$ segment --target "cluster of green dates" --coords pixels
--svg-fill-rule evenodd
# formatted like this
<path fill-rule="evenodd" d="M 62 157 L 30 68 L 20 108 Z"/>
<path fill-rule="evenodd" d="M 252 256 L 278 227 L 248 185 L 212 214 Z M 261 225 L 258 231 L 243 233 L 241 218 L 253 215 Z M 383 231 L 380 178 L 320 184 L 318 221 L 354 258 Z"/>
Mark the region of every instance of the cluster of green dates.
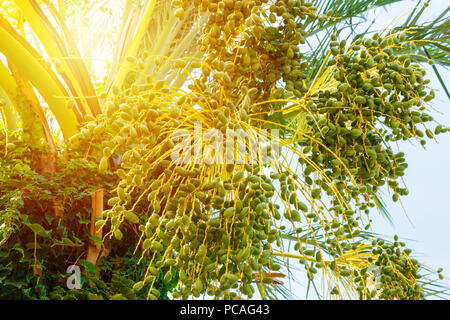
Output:
<path fill-rule="evenodd" d="M 260 169 L 246 164 L 241 171 L 236 171 L 227 181 L 217 178 L 206 184 L 199 179 L 192 178 L 201 174 L 201 170 L 170 166 L 165 169 L 162 175 L 142 187 L 152 190 L 146 198 L 151 207 L 148 221 L 140 225 L 139 230 L 143 232 L 142 247 L 153 257 L 155 266 L 151 268 L 148 276 L 141 285 L 154 281 L 161 268 L 170 280 L 172 273 L 178 271 L 182 286 L 179 291 L 173 292 L 173 296 L 187 298 L 192 294 L 197 297 L 206 290 L 214 297 L 232 297 L 237 295 L 228 289 L 238 289 L 244 295 L 251 297 L 254 293 L 253 281 L 262 281 L 271 282 L 271 278 L 259 279 L 264 270 L 279 270 L 280 266 L 270 259 L 271 243 L 279 242 L 278 231 L 271 222 L 272 217 L 267 206 L 274 194 L 274 189 L 269 178 L 253 173 Z M 134 214 L 126 210 L 127 195 L 121 194 L 123 189 L 118 189 L 117 197 L 111 199 L 109 203 L 113 208 L 105 212 L 105 217 L 110 218 L 113 225 L 117 224 L 115 231 L 116 237 L 123 217 L 132 223 L 136 223 Z"/>
<path fill-rule="evenodd" d="M 211 95 L 212 100 L 221 101 L 215 108 L 220 108 L 224 113 L 228 109 L 235 113 L 239 120 L 246 121 L 246 116 L 239 117 L 240 112 L 247 114 L 252 114 L 255 119 L 267 119 L 268 112 L 280 108 L 277 104 L 254 105 L 253 103 L 273 99 L 282 98 L 286 90 L 300 98 L 306 91 L 305 82 L 306 76 L 304 72 L 308 65 L 306 61 L 301 60 L 303 56 L 299 49 L 299 45 L 305 43 L 305 33 L 301 20 L 314 19 L 316 10 L 311 4 L 302 0 L 296 1 L 273 1 L 263 0 L 249 1 L 245 0 L 241 1 L 202 1 L 177 1 L 182 11 L 193 5 L 197 7 L 200 12 L 209 12 L 208 19 L 203 28 L 198 42 L 205 54 L 205 63 L 201 67 L 201 75 L 190 88 Z M 277 81 L 284 81 L 287 88 L 280 90 L 275 85 Z M 221 99 L 214 99 L 214 95 L 224 90 L 227 95 L 222 95 Z M 247 97 L 242 101 L 243 96 Z"/>
<path fill-rule="evenodd" d="M 336 199 L 337 213 L 342 213 L 341 202 L 355 201 L 359 208 L 368 214 L 368 207 L 375 206 L 371 195 L 377 191 L 379 187 L 386 185 L 393 191 L 393 200 L 397 201 L 399 196 L 408 194 L 407 189 L 400 186 L 398 181 L 404 174 L 407 165 L 403 151 L 396 154 L 388 143 L 392 141 L 405 140 L 413 138 L 418 139 L 423 146 L 426 142 L 424 135 L 431 139 L 436 135 L 448 131 L 440 124 L 431 129 L 432 117 L 424 112 L 424 105 L 434 97 L 434 93 L 426 88 L 429 81 L 424 79 L 425 72 L 418 64 L 413 64 L 406 55 L 396 55 L 392 47 L 400 45 L 405 36 L 401 34 L 382 38 L 376 35 L 370 39 L 358 39 L 347 48 L 345 41 L 338 42 L 335 36 L 331 44 L 329 65 L 333 78 L 337 83 L 336 89 L 322 90 L 318 93 L 317 101 L 310 101 L 306 106 L 313 115 L 306 116 L 311 132 L 298 143 L 307 157 L 298 159 L 304 166 L 304 176 L 307 183 L 323 189 L 329 195 L 333 194 L 328 181 L 333 180 L 342 200 Z M 324 173 L 321 179 L 314 180 L 310 177 L 316 172 Z"/>
<path fill-rule="evenodd" d="M 349 46 L 333 36 L 329 58 L 330 86 L 305 98 L 309 86 L 305 72 L 308 65 L 299 49 L 306 35 L 302 21 L 316 18 L 316 8 L 302 0 L 270 1 L 195 0 L 174 2 L 177 17 L 184 20 L 186 10 L 193 6 L 209 17 L 198 40 L 205 56 L 201 63 L 191 64 L 201 72 L 189 86 L 190 94 L 183 95 L 159 80 L 122 91 L 116 88 L 106 104 L 105 114 L 87 125 L 78 137 L 83 141 L 103 141 L 100 171 L 106 171 L 113 162 L 121 167 L 115 171 L 120 180 L 102 220 L 97 222 L 98 229 L 111 224 L 111 234 L 120 240 L 124 236 L 120 229 L 129 224 L 138 224 L 141 237 L 139 244 L 151 262 L 145 277 L 133 287 L 137 292 L 150 284 L 148 299 L 158 299 L 152 285 L 163 271 L 166 283 L 178 276 L 180 285 L 171 293 L 174 298 L 198 297 L 205 293 L 213 297 L 228 299 L 251 297 L 255 294 L 255 284 L 272 284 L 271 272 L 280 271 L 283 261 L 272 256 L 274 251 L 282 252 L 285 248 L 279 233 L 289 224 L 298 240 L 293 249 L 304 258 L 300 260 L 310 281 L 322 267 L 339 277 L 353 279 L 361 298 L 421 298 L 421 290 L 417 283 L 418 263 L 408 258 L 409 252 L 396 241 L 393 245 L 374 241 L 371 262 L 382 269 L 382 289 L 369 289 L 369 277 L 372 273 L 367 267 L 351 270 L 339 262 L 342 256 L 355 249 L 363 230 L 371 226 L 361 214 L 376 206 L 376 192 L 386 184 L 393 192 L 394 201 L 409 191 L 398 183 L 407 167 L 403 153 L 393 151 L 388 142 L 417 138 L 425 145 L 425 135 L 429 138 L 449 130 L 439 125 L 432 131 L 424 126 L 433 119 L 424 112 L 424 105 L 434 97 L 424 78 L 425 72 L 405 55 L 397 55 L 394 47 L 402 45 L 403 35 L 375 36 L 370 39 L 358 39 Z M 286 97 L 306 99 L 304 117 L 308 129 L 302 138 L 293 142 L 300 152 L 301 174 L 280 168 L 269 173 L 264 164 L 226 165 L 209 166 L 202 164 L 176 165 L 170 158 L 174 145 L 170 135 L 177 129 L 192 129 L 194 121 L 202 121 L 205 126 L 222 130 L 242 128 L 265 128 L 265 120 L 286 103 L 265 102 Z M 318 238 L 326 239 L 324 246 L 313 239 L 310 230 Z M 321 201 L 327 196 L 331 201 L 328 207 Z M 186 65 L 181 61 L 174 66 L 181 69 Z M 334 288 L 332 294 L 340 294 L 339 288 Z"/>
<path fill-rule="evenodd" d="M 405 247 L 405 243 L 398 240 L 398 236 L 394 236 L 395 242 L 386 242 L 380 239 L 372 241 L 372 253 L 378 259 L 368 258 L 370 265 L 359 270 L 353 270 L 344 269 L 340 270 L 340 274 L 344 277 L 353 277 L 356 287 L 356 291 L 360 299 L 365 299 L 406 300 L 419 300 L 424 298 L 423 287 L 415 280 L 422 278 L 419 273 L 420 265 L 417 260 L 408 258 L 412 250 Z M 339 288 L 335 287 L 329 292 L 333 295 L 340 295 Z M 331 265 L 332 270 L 336 268 L 336 266 Z"/>
<path fill-rule="evenodd" d="M 398 241 L 398 237 L 394 236 L 395 242 L 391 243 L 386 243 L 380 239 L 376 243 L 378 248 L 373 250 L 378 257 L 374 264 L 380 268 L 379 278 L 375 280 L 379 282 L 381 290 L 379 294 L 379 299 L 424 299 L 424 294 L 422 288 L 418 283 L 414 283 L 414 279 L 420 279 L 421 277 L 418 272 L 420 265 L 416 259 L 407 259 L 412 250 L 405 248 L 405 243 Z M 375 247 L 375 241 L 372 243 Z"/>

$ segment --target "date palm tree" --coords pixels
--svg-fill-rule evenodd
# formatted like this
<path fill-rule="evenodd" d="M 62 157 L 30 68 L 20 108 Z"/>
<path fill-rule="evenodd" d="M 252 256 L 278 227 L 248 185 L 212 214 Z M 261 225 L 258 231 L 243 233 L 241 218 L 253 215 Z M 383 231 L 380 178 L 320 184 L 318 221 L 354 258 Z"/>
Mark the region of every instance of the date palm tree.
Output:
<path fill-rule="evenodd" d="M 94 224 L 104 239 L 126 242 L 129 230 L 140 235 L 129 247 L 141 248 L 137 263 L 146 263 L 145 272 L 132 287 L 136 293 L 146 288 L 146 298 L 157 299 L 160 293 L 154 288 L 161 272 L 166 282 L 176 281 L 171 293 L 173 298 L 199 297 L 204 294 L 219 298 L 260 297 L 267 298 L 292 297 L 283 280 L 292 277 L 325 298 L 347 298 L 418 299 L 442 292 L 441 284 L 420 277 L 431 270 L 410 256 L 410 252 L 401 241 L 390 242 L 371 231 L 370 216 L 377 209 L 390 219 L 382 204 L 381 189 L 391 191 L 395 202 L 408 191 L 400 183 L 407 165 L 403 153 L 393 153 L 392 144 L 398 140 L 416 139 L 422 143 L 447 129 L 441 125 L 433 127 L 427 111 L 434 95 L 420 65 L 429 62 L 446 93 L 450 96 L 435 65 L 449 66 L 448 7 L 435 20 L 423 20 L 428 2 L 419 1 L 409 12 L 403 25 L 389 24 L 381 31 L 367 20 L 373 9 L 387 6 L 402 0 L 312 1 L 215 1 L 174 1 L 158 0 L 118 1 L 10 0 L 0 3 L 0 89 L 2 124 L 7 133 L 18 132 L 28 145 L 45 149 L 44 159 L 71 157 L 72 152 L 87 154 L 98 162 L 98 173 L 112 173 L 118 180 L 107 191 L 108 205 Z M 201 122 L 203 132 L 215 128 L 224 134 L 229 129 L 251 132 L 241 151 L 232 152 L 233 158 L 255 152 L 257 160 L 252 163 L 175 163 L 172 158 L 174 132 L 187 132 L 189 143 L 196 144 L 195 129 Z M 279 146 L 267 161 L 261 158 L 266 143 Z M 323 280 L 324 292 L 319 292 L 317 281 Z M 201 147 L 206 148 L 209 141 L 202 140 Z M 32 232 L 43 235 L 36 226 Z"/>

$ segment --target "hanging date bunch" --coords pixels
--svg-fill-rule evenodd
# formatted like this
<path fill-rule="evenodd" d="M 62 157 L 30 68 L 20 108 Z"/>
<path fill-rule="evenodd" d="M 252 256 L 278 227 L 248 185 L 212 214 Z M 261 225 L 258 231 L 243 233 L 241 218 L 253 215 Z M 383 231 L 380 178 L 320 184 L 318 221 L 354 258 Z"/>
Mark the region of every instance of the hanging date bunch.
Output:
<path fill-rule="evenodd" d="M 105 113 L 87 124 L 77 137 L 83 144 L 101 141 L 99 148 L 103 154 L 100 163 L 100 171 L 114 170 L 121 179 L 102 218 L 95 225 L 108 231 L 105 235 L 121 240 L 124 228 L 135 224 L 141 236 L 138 244 L 151 262 L 146 273 L 134 287 L 136 291 L 147 290 L 149 299 L 157 299 L 159 294 L 153 285 L 162 274 L 166 282 L 178 279 L 179 284 L 171 295 L 175 298 L 199 297 L 204 294 L 221 299 L 250 298 L 257 292 L 264 297 L 268 289 L 277 285 L 273 274 L 287 273 L 288 261 L 295 259 L 304 267 L 305 281 L 314 281 L 319 269 L 335 285 L 330 293 L 342 297 L 353 294 L 360 298 L 421 299 L 424 293 L 418 283 L 420 263 L 409 257 L 411 252 L 404 243 L 369 239 L 366 232 L 370 227 L 370 208 L 377 206 L 380 188 L 389 187 L 395 202 L 408 191 L 399 181 L 407 167 L 404 153 L 392 151 L 391 142 L 418 138 L 421 144 L 448 130 L 442 126 L 431 127 L 432 118 L 424 112 L 426 105 L 433 97 L 423 70 L 406 55 L 399 55 L 396 48 L 405 45 L 403 34 L 377 35 L 369 39 L 359 39 L 349 45 L 333 36 L 328 59 L 319 76 L 313 79 L 307 74 L 308 64 L 302 53 L 306 22 L 327 17 L 316 15 L 316 8 L 304 0 L 272 1 L 193 0 L 172 2 L 174 13 L 178 19 L 204 19 L 196 40 L 204 56 L 201 60 L 190 57 L 167 62 L 181 74 L 186 73 L 191 80 L 182 90 L 171 85 L 167 79 L 146 78 L 145 83 L 130 82 L 123 88 L 115 87 L 107 99 Z M 204 152 L 212 142 L 195 138 L 199 123 L 201 137 L 209 130 L 215 130 L 225 137 L 230 130 L 248 133 L 241 148 L 222 154 L 222 161 L 210 162 L 197 158 L 193 147 L 183 154 L 189 159 L 181 163 L 174 161 L 173 154 L 181 140 L 191 147 L 200 142 L 199 150 Z M 139 60 L 153 58 L 143 53 L 143 57 L 129 57 L 139 70 Z M 260 141 L 281 145 L 278 153 Z M 269 128 L 278 128 L 279 135 L 260 133 Z M 374 284 L 374 270 L 380 271 L 381 280 Z M 286 154 L 298 159 L 299 164 L 294 166 Z M 226 162 L 241 156 L 244 162 Z M 293 249 L 285 241 L 294 242 Z"/>

